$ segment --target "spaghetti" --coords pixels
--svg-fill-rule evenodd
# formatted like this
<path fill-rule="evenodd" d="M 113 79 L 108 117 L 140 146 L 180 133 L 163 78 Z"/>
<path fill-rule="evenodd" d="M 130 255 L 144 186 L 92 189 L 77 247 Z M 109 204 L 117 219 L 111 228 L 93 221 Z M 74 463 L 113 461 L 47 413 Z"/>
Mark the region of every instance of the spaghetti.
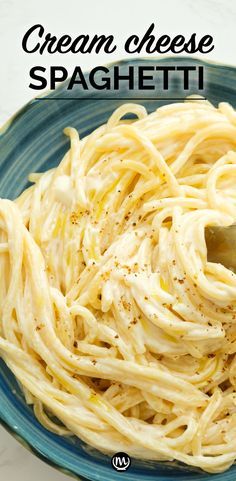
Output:
<path fill-rule="evenodd" d="M 124 450 L 134 457 L 157 460 L 178 460 L 212 473 L 223 471 L 233 463 L 236 457 L 236 275 L 222 265 L 208 262 L 204 231 L 206 225 L 229 225 L 236 221 L 236 113 L 227 103 L 221 103 L 218 109 L 204 101 L 193 102 L 189 101 L 165 106 L 148 115 L 144 107 L 134 104 L 126 104 L 116 110 L 107 122 L 81 141 L 75 128 L 64 129 L 71 142 L 70 149 L 57 168 L 41 174 L 31 174 L 30 179 L 33 183 L 15 202 L 0 199 L 0 354 L 21 385 L 28 403 L 33 405 L 35 414 L 44 427 L 60 435 L 75 435 L 106 454 Z M 128 113 L 136 114 L 137 120 L 121 120 Z"/>

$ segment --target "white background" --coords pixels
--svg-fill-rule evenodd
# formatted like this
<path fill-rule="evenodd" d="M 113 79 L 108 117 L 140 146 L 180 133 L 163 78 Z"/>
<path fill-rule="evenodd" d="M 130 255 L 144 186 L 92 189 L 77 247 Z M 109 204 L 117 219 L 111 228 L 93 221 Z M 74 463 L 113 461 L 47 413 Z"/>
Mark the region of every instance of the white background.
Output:
<path fill-rule="evenodd" d="M 46 67 L 53 65 L 65 65 L 71 73 L 75 65 L 79 65 L 86 69 L 109 62 L 116 58 L 120 59 L 128 55 L 123 48 L 125 39 L 132 34 L 143 35 L 153 21 L 156 26 L 155 32 L 160 35 L 166 33 L 170 35 L 183 34 L 187 37 L 196 31 L 198 38 L 205 34 L 211 34 L 214 38 L 215 49 L 209 54 L 208 58 L 231 64 L 236 64 L 235 41 L 236 0 L 96 0 L 0 0 L 0 93 L 1 97 L 0 108 L 0 125 L 5 122 L 17 109 L 40 92 L 29 89 L 29 69 L 37 64 Z M 23 51 L 21 44 L 23 36 L 32 25 L 41 23 L 46 31 L 58 36 L 68 34 L 75 37 L 80 34 L 113 34 L 119 47 L 114 54 L 53 54 L 28 54 Z"/>
<path fill-rule="evenodd" d="M 0 125 L 8 119 L 13 113 L 34 96 L 34 92 L 28 88 L 30 68 L 35 65 L 41 65 L 45 67 L 52 65 L 64 65 L 71 71 L 76 64 L 85 69 L 127 56 L 123 48 L 124 40 L 132 34 L 143 35 L 151 23 L 155 23 L 158 35 L 167 33 L 171 36 L 182 34 L 188 37 L 195 31 L 199 38 L 205 34 L 211 34 L 214 38 L 215 49 L 207 57 L 221 62 L 236 65 L 235 40 L 236 8 L 236 0 L 90 0 L 0 0 Z M 74 55 L 27 54 L 23 52 L 21 45 L 23 35 L 31 25 L 41 23 L 46 31 L 56 35 L 69 34 L 75 37 L 80 34 L 113 34 L 119 47 L 115 53 L 111 55 L 104 54 Z M 0 427 L 0 478 L 12 481 L 65 481 L 69 479 L 37 459 L 22 447 L 4 430 Z"/>

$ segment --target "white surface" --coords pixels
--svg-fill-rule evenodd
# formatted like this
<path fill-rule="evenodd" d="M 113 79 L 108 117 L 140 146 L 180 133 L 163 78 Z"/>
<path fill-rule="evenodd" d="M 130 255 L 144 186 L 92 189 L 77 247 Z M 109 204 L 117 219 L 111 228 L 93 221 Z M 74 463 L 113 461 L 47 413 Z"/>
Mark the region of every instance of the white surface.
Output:
<path fill-rule="evenodd" d="M 70 481 L 70 478 L 57 470 L 49 466 L 32 454 L 2 428 L 0 430 L 0 480 L 5 481 Z"/>
<path fill-rule="evenodd" d="M 123 45 L 126 38 L 135 33 L 143 35 L 153 21 L 156 26 L 156 31 L 159 35 L 166 33 L 170 35 L 183 34 L 187 37 L 193 32 L 197 33 L 198 38 L 205 34 L 211 34 L 214 38 L 215 49 L 207 57 L 211 59 L 231 64 L 236 64 L 235 51 L 235 32 L 236 4 L 235 0 L 145 0 L 75 0 L 0 0 L 0 58 L 1 62 L 0 91 L 1 98 L 0 109 L 0 125 L 25 103 L 40 92 L 29 89 L 29 69 L 37 64 L 46 67 L 53 65 L 64 65 L 71 71 L 76 64 L 86 69 L 96 65 L 101 65 L 117 58 L 122 58 L 129 55 L 124 51 Z M 67 33 L 74 37 L 80 34 L 113 34 L 119 47 L 114 54 L 45 54 L 28 54 L 24 52 L 21 45 L 23 36 L 31 26 L 38 23 L 42 24 L 47 32 L 60 36 Z"/>
<path fill-rule="evenodd" d="M 235 49 L 235 34 L 236 4 L 235 0 L 148 0 L 144 2 L 140 0 L 39 0 L 0 0 L 0 58 L 1 64 L 0 87 L 0 125 L 8 119 L 11 115 L 34 95 L 33 91 L 28 88 L 29 78 L 28 73 L 31 67 L 38 64 L 46 67 L 52 65 L 64 65 L 69 69 L 76 65 L 80 66 L 85 69 L 127 56 L 122 47 L 124 40 L 133 33 L 144 34 L 149 25 L 154 21 L 158 29 L 159 34 L 167 33 L 172 36 L 181 33 L 187 36 L 194 32 L 199 35 L 210 34 L 214 37 L 215 49 L 206 58 L 230 64 L 236 64 Z M 47 31 L 59 35 L 67 33 L 73 36 L 81 34 L 113 34 L 119 46 L 115 54 L 67 55 L 30 55 L 23 52 L 21 45 L 22 38 L 28 27 L 41 22 Z M 0 478 L 12 481 L 65 481 L 69 478 L 56 471 L 39 460 L 22 447 L 4 430 L 0 427 Z"/>

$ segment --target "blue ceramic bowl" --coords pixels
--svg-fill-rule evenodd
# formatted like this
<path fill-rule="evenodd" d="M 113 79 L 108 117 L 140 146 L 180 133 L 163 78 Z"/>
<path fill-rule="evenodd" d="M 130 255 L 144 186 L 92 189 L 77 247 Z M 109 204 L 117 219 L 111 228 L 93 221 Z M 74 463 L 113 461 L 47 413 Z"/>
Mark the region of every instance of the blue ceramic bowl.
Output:
<path fill-rule="evenodd" d="M 2 129 L 0 133 L 0 196 L 14 199 L 27 185 L 27 177 L 30 172 L 43 171 L 57 165 L 69 146 L 68 140 L 63 134 L 63 129 L 68 125 L 76 127 L 82 137 L 88 134 L 107 119 L 113 110 L 126 100 L 143 103 L 150 112 L 159 106 L 170 102 L 167 98 L 181 98 L 189 94 L 197 93 L 197 81 L 191 80 L 189 92 L 183 90 L 182 83 L 179 76 L 172 82 L 172 88 L 164 95 L 153 90 L 147 91 L 145 100 L 135 100 L 145 96 L 137 91 L 130 92 L 123 86 L 119 92 L 89 91 L 82 92 L 77 88 L 71 92 L 66 90 L 66 83 L 47 96 L 49 100 L 33 100 L 20 110 Z M 123 477 L 128 481 L 172 481 L 176 480 L 191 481 L 199 480 L 236 481 L 236 465 L 224 474 L 210 475 L 199 470 L 176 463 L 145 462 L 133 460 L 129 471 L 121 473 L 114 471 L 109 457 L 103 455 L 76 439 L 57 436 L 43 428 L 36 419 L 31 408 L 27 405 L 15 379 L 4 363 L 0 360 L 0 421 L 18 440 L 49 464 L 81 480 L 90 480 L 115 481 Z M 121 73 L 126 74 L 128 65 L 203 65 L 205 69 L 205 88 L 202 94 L 215 104 L 221 101 L 227 101 L 236 106 L 235 68 L 204 62 L 194 59 L 180 57 L 141 59 L 120 62 Z M 157 101 L 156 97 L 163 97 Z M 77 101 L 71 98 L 78 97 Z"/>

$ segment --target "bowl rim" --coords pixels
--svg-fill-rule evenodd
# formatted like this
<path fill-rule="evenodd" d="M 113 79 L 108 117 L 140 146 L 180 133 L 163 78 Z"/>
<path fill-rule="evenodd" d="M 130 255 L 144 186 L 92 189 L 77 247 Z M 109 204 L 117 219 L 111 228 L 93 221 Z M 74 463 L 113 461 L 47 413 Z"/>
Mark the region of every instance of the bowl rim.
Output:
<path fill-rule="evenodd" d="M 10 422 L 10 421 L 3 416 L 0 409 L 0 425 L 15 438 L 16 441 L 18 442 L 30 452 L 42 461 L 60 472 L 78 480 L 79 481 L 90 481 L 84 475 L 75 473 L 72 468 L 65 468 L 61 465 L 57 464 L 50 455 L 50 452 L 41 452 L 38 447 L 34 447 L 24 436 L 23 433 L 19 433 Z M 117 65 L 124 65 L 137 62 L 149 62 L 151 61 L 159 63 L 164 60 L 177 61 L 195 61 L 201 64 L 215 69 L 220 68 L 230 70 L 236 73 L 236 66 L 215 60 L 206 59 L 196 56 L 176 55 L 160 55 L 147 57 L 139 56 L 115 59 L 116 60 L 101 65 L 108 68 Z M 52 90 L 48 89 L 43 91 L 42 93 L 33 97 L 27 102 L 17 109 L 0 127 L 0 141 L 14 124 L 18 117 L 22 116 L 37 99 L 47 96 L 54 96 L 59 89 L 63 90 L 66 83 L 68 82 L 69 78 Z M 92 67 L 89 69 L 82 69 L 84 75 L 89 74 Z M 113 472 L 113 480 L 118 479 L 117 474 L 120 474 Z M 100 475 L 96 476 L 96 472 L 93 479 L 100 479 Z M 202 474 L 209 475 L 203 471 L 202 471 Z M 135 103 L 135 97 L 131 100 Z M 134 479 L 137 479 L 134 473 Z M 222 473 L 218 473 L 218 475 L 222 475 Z M 167 477 L 165 481 L 169 481 Z M 97 464 L 95 459 L 94 463 Z M 220 481 L 223 478 L 219 478 Z"/>
<path fill-rule="evenodd" d="M 104 63 L 103 62 L 102 67 L 108 68 L 117 65 L 123 65 L 139 61 L 145 62 L 148 61 L 153 60 L 153 62 L 159 62 L 166 59 L 172 61 L 174 60 L 179 61 L 179 59 L 186 61 L 196 61 L 206 66 L 209 66 L 213 68 L 223 68 L 231 70 L 236 71 L 236 66 L 218 61 L 213 59 L 204 59 L 198 56 L 189 56 L 177 54 L 176 56 L 172 55 L 146 56 L 129 57 L 125 58 L 119 58 L 110 62 Z M 55 94 L 59 88 L 63 89 L 64 85 L 68 82 L 69 78 L 68 78 L 53 90 L 49 89 L 44 90 L 41 94 L 32 96 L 32 98 L 21 106 L 0 125 L 0 137 L 5 134 L 12 125 L 16 120 L 24 111 L 28 109 L 33 102 L 39 98 L 41 98 Z M 92 68 L 88 69 L 82 69 L 84 75 L 89 74 L 89 73 Z"/>

